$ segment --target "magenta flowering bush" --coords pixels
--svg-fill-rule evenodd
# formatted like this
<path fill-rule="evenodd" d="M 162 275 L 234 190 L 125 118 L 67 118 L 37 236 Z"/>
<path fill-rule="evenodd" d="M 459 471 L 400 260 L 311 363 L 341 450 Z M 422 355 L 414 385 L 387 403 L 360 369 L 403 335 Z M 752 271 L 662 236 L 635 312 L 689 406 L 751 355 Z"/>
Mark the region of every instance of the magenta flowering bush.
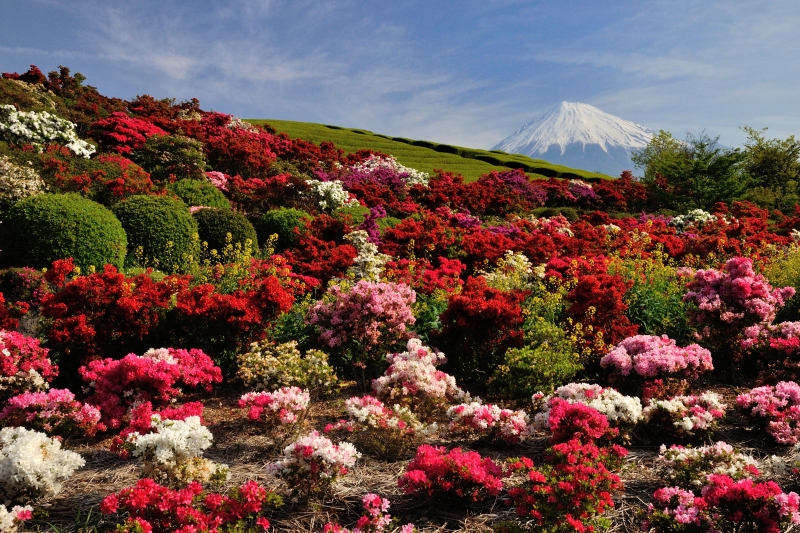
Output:
<path fill-rule="evenodd" d="M 800 385 L 794 382 L 780 382 L 773 386 L 764 386 L 755 388 L 737 397 L 737 405 L 759 419 L 765 427 L 767 433 L 779 444 L 791 445 L 800 442 Z"/>
<path fill-rule="evenodd" d="M 623 391 L 641 396 L 644 401 L 654 398 L 664 398 L 685 393 L 691 384 L 703 373 L 713 370 L 711 353 L 706 349 L 696 344 L 685 347 L 678 347 L 675 341 L 665 336 L 636 335 L 625 339 L 605 355 L 600 362 L 601 366 L 610 370 L 609 381 Z"/>
<path fill-rule="evenodd" d="M 239 407 L 247 410 L 247 417 L 251 420 L 264 422 L 269 426 L 285 425 L 298 423 L 299 417 L 306 413 L 310 400 L 309 392 L 298 387 L 282 387 L 276 391 L 270 392 L 252 392 L 244 394 L 238 401 Z"/>
<path fill-rule="evenodd" d="M 619 429 L 610 427 L 607 417 L 594 408 L 579 402 L 574 403 L 558 398 L 553 398 L 549 403 L 550 408 L 547 421 L 551 433 L 550 444 L 556 444 L 575 440 L 586 443 L 593 443 L 597 441 L 610 442 L 619 436 Z"/>
<path fill-rule="evenodd" d="M 688 290 L 682 299 L 695 305 L 697 309 L 689 309 L 688 316 L 691 324 L 697 327 L 698 337 L 714 349 L 717 358 L 727 358 L 731 364 L 741 355 L 740 340 L 746 328 L 758 324 L 770 323 L 775 319 L 776 313 L 795 292 L 794 287 L 773 288 L 763 275 L 754 273 L 751 258 L 735 257 L 726 262 L 722 271 L 713 269 L 697 270 L 692 279 L 687 285 Z"/>
<path fill-rule="evenodd" d="M 651 399 L 648 406 L 643 410 L 643 418 L 653 432 L 664 432 L 683 439 L 694 439 L 706 437 L 716 429 L 720 420 L 725 416 L 726 405 L 722 403 L 719 394 L 711 392 L 706 392 L 700 395 L 678 396 L 665 400 Z"/>
<path fill-rule="evenodd" d="M 498 443 L 502 442 L 511 445 L 521 443 L 530 436 L 531 431 L 528 414 L 523 410 L 514 411 L 491 404 L 483 404 L 477 401 L 450 407 L 447 411 L 447 415 L 450 420 L 448 432 L 457 436 L 474 436 L 482 440 Z"/>
<path fill-rule="evenodd" d="M 82 379 L 87 382 L 92 393 L 86 401 L 98 407 L 102 414 L 102 421 L 111 429 L 120 428 L 126 417 L 128 410 L 136 404 L 147 401 L 164 405 L 181 394 L 180 386 L 203 389 L 210 391 L 214 383 L 222 382 L 222 372 L 205 353 L 198 349 L 189 350 L 169 348 L 150 349 L 141 356 L 130 354 L 119 360 L 109 359 L 95 360 L 78 369 Z"/>
<path fill-rule="evenodd" d="M 0 401 L 26 392 L 46 389 L 48 385 L 58 373 L 58 367 L 52 364 L 48 358 L 49 350 L 40 346 L 39 340 L 13 331 L 0 330 Z"/>
<path fill-rule="evenodd" d="M 416 299 L 415 292 L 405 284 L 362 280 L 347 289 L 336 285 L 329 288 L 325 298 L 310 309 L 308 322 L 319 329 L 319 341 L 331 355 L 331 361 L 338 370 L 352 372 L 356 367 L 362 371 L 355 376 L 364 382 L 366 374 L 376 375 L 382 364 L 383 357 L 393 346 L 409 337 L 408 327 L 415 322 L 411 307 Z"/>
<path fill-rule="evenodd" d="M 51 435 L 68 435 L 93 436 L 99 431 L 105 431 L 105 425 L 100 423 L 101 415 L 100 410 L 89 404 L 83 404 L 75 399 L 74 394 L 67 389 L 51 389 L 46 392 L 27 392 L 9 399 L 6 405 L 0 412 L 0 426 L 24 427 L 39 430 Z"/>
<path fill-rule="evenodd" d="M 761 370 L 759 377 L 759 382 L 774 383 L 780 381 L 794 381 L 800 379 L 800 325 L 799 321 L 774 324 L 759 324 L 746 328 L 740 344 L 742 349 L 754 355 Z"/>
<path fill-rule="evenodd" d="M 445 447 L 436 447 L 428 445 L 420 445 L 417 450 L 416 456 L 406 467 L 406 472 L 398 479 L 398 484 L 404 493 L 419 497 L 451 498 L 465 501 L 478 502 L 499 494 L 503 487 L 502 479 L 504 475 L 502 468 L 488 457 L 481 457 L 479 453 L 472 451 L 464 452 L 460 447 L 448 451 Z"/>
<path fill-rule="evenodd" d="M 794 492 L 786 493 L 773 481 L 757 483 L 750 479 L 735 480 L 726 475 L 711 474 L 699 495 L 679 487 L 667 487 L 659 489 L 654 493 L 654 502 L 648 506 L 644 529 L 657 533 L 688 532 L 761 532 L 780 533 L 792 525 L 800 523 L 800 497 Z"/>

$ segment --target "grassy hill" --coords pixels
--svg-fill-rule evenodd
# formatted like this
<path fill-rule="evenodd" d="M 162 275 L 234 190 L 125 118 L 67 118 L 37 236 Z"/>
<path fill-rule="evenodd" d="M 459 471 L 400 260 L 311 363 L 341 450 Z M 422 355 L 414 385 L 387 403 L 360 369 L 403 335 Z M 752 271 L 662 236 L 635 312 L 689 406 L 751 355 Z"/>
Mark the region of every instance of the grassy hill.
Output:
<path fill-rule="evenodd" d="M 548 177 L 609 179 L 610 176 L 563 166 L 517 154 L 510 154 L 500 151 L 490 151 L 383 135 L 364 130 L 312 123 L 265 119 L 246 119 L 253 124 L 267 124 L 293 138 L 300 138 L 317 143 L 329 141 L 348 152 L 354 152 L 360 149 L 370 149 L 393 155 L 401 164 L 426 172 L 431 172 L 437 168 L 462 174 L 468 182 L 477 180 L 480 176 L 493 170 L 504 170 L 508 168 L 521 168 L 532 178 L 544 179 Z"/>

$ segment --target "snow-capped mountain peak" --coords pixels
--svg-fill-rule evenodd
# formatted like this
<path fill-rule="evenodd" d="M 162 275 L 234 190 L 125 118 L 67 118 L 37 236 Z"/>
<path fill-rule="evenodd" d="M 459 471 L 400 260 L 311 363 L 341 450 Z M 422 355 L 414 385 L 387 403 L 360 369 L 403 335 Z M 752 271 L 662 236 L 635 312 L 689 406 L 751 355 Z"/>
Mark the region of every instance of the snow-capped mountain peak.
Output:
<path fill-rule="evenodd" d="M 604 112 L 588 104 L 573 102 L 562 102 L 544 114 L 530 122 L 492 148 L 512 153 L 518 153 L 588 170 L 616 174 L 624 170 L 633 168 L 629 158 L 631 151 L 645 148 L 655 133 L 649 128 Z"/>

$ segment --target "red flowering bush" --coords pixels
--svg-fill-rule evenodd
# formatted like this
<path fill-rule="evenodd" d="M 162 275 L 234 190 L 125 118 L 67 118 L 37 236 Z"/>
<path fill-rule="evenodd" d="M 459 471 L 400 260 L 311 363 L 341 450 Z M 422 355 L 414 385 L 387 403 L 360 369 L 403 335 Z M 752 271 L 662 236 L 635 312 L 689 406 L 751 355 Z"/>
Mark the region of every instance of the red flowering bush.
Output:
<path fill-rule="evenodd" d="M 99 142 L 102 151 L 113 151 L 124 155 L 143 147 L 147 139 L 154 134 L 167 135 L 166 131 L 146 120 L 131 117 L 121 112 L 113 112 L 108 117 L 91 125 L 90 136 Z"/>
<path fill-rule="evenodd" d="M 591 532 L 608 527 L 611 522 L 601 516 L 604 511 L 613 507 L 612 492 L 623 489 L 622 480 L 613 471 L 619 468 L 628 451 L 621 447 L 599 448 L 593 444 L 574 439 L 554 446 L 546 452 L 546 463 L 537 469 L 529 458 L 509 459 L 510 472 L 523 472 L 527 478 L 522 485 L 510 488 L 508 492 L 518 516 L 533 519 L 536 524 L 548 531 L 566 531 Z"/>
<path fill-rule="evenodd" d="M 170 348 L 150 349 L 143 355 L 129 354 L 120 360 L 109 359 L 95 360 L 79 369 L 81 377 L 93 391 L 87 399 L 88 403 L 98 406 L 103 416 L 103 421 L 110 428 L 119 428 L 126 416 L 129 408 L 140 402 L 149 401 L 164 405 L 181 394 L 179 387 L 201 388 L 210 391 L 214 383 L 220 383 L 222 379 L 221 371 L 205 353 L 197 349 L 187 350 Z"/>
<path fill-rule="evenodd" d="M 475 451 L 463 452 L 461 448 L 456 448 L 449 451 L 444 447 L 435 447 L 428 445 L 420 445 L 417 450 L 416 456 L 406 467 L 406 472 L 398 479 L 398 484 L 404 493 L 419 497 L 431 497 L 457 499 L 464 501 L 479 502 L 499 494 L 503 487 L 502 479 L 504 474 L 501 468 L 488 457 L 482 457 Z"/>
<path fill-rule="evenodd" d="M 58 367 L 52 364 L 48 357 L 49 350 L 40 346 L 38 339 L 26 336 L 13 331 L 0 330 L 0 401 L 4 401 L 13 396 L 19 395 L 25 392 L 40 390 L 44 389 L 58 375 Z"/>
<path fill-rule="evenodd" d="M 9 427 L 16 427 L 20 426 L 45 432 L 49 435 L 65 435 L 94 436 L 97 432 L 106 430 L 104 425 L 100 423 L 101 413 L 97 408 L 89 404 L 83 404 L 75 399 L 74 394 L 67 389 L 51 389 L 46 392 L 27 392 L 9 399 L 5 407 L 0 412 L 0 426 Z"/>
<path fill-rule="evenodd" d="M 579 402 L 572 403 L 560 398 L 556 397 L 551 399 L 549 403 L 550 407 L 548 422 L 551 433 L 550 444 L 556 444 L 576 440 L 586 443 L 592 443 L 596 441 L 610 441 L 619 435 L 619 429 L 610 427 L 607 417 L 592 407 Z"/>
<path fill-rule="evenodd" d="M 136 485 L 107 496 L 100 504 L 100 511 L 106 515 L 127 515 L 115 530 L 121 533 L 173 533 L 193 531 L 245 531 L 266 530 L 271 526 L 265 515 L 269 508 L 282 505 L 282 499 L 253 480 L 233 489 L 226 495 L 205 492 L 200 483 L 192 482 L 185 489 L 175 490 L 160 485 L 150 478 L 138 480 Z"/>
<path fill-rule="evenodd" d="M 415 215 L 405 219 L 395 226 L 387 229 L 384 233 L 380 251 L 396 258 L 407 258 L 412 255 L 418 258 L 429 258 L 441 256 L 450 257 L 450 249 L 456 246 L 464 230 L 460 228 L 451 226 L 438 214 L 428 211 L 421 211 Z"/>
<path fill-rule="evenodd" d="M 449 259 L 439 256 L 436 261 L 439 267 L 433 267 L 434 263 L 426 259 L 402 259 L 386 262 L 383 278 L 396 283 L 403 283 L 411 287 L 415 292 L 429 295 L 440 289 L 449 295 L 459 291 L 464 284 L 460 277 L 467 266 L 457 259 Z"/>

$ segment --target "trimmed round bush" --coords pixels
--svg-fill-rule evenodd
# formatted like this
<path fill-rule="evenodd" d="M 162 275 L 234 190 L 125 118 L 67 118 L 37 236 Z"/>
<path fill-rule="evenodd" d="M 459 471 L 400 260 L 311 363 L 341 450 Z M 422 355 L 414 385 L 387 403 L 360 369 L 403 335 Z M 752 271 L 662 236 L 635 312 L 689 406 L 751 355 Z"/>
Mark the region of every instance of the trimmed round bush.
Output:
<path fill-rule="evenodd" d="M 163 196 L 135 195 L 114 206 L 113 210 L 126 232 L 131 253 L 139 262 L 141 266 L 151 266 L 165 272 L 185 272 L 197 257 L 199 252 L 197 236 L 198 232 L 197 224 L 184 203 L 179 200 Z"/>
<path fill-rule="evenodd" d="M 227 209 L 230 209 L 230 203 L 223 193 L 211 183 L 205 180 L 185 179 L 171 184 L 167 186 L 167 190 L 172 194 L 176 196 L 189 206 L 202 206 Z"/>
<path fill-rule="evenodd" d="M 112 212 L 100 204 L 74 193 L 66 194 L 42 194 L 24 199 L 11 207 L 0 226 L 0 262 L 5 266 L 43 268 L 50 266 L 54 260 L 72 257 L 76 265 L 85 270 L 90 266 L 100 268 L 106 264 L 112 264 L 118 267 L 123 265 L 128 242 L 122 225 Z"/>
<path fill-rule="evenodd" d="M 239 243 L 244 250 L 245 242 L 249 239 L 251 249 L 256 249 L 258 238 L 254 228 L 244 215 L 227 209 L 211 208 L 204 208 L 195 212 L 193 216 L 197 224 L 200 241 L 208 243 L 208 249 L 222 252 L 227 244 L 227 234 L 231 234 L 231 243 L 234 247 Z"/>
<path fill-rule="evenodd" d="M 305 211 L 293 208 L 280 208 L 266 212 L 256 224 L 259 244 L 262 245 L 267 241 L 272 234 L 277 234 L 278 239 L 275 245 L 275 251 L 281 251 L 294 246 L 297 241 L 297 236 L 294 232 L 294 228 L 298 227 L 301 231 L 312 218 L 310 214 Z"/>

